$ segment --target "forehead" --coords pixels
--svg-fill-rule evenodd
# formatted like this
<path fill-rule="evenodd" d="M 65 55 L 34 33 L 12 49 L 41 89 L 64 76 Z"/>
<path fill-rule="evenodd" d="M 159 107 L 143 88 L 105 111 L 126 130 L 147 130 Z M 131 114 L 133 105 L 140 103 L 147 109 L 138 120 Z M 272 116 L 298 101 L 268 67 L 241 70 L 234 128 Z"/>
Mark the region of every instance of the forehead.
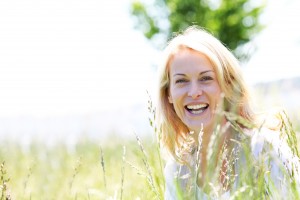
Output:
<path fill-rule="evenodd" d="M 171 74 L 176 73 L 181 73 L 179 72 L 186 73 L 195 73 L 205 71 L 214 71 L 215 70 L 213 65 L 209 59 L 206 55 L 200 52 L 190 49 L 186 48 L 184 49 L 180 49 L 172 54 L 172 55 L 169 61 L 169 71 Z"/>

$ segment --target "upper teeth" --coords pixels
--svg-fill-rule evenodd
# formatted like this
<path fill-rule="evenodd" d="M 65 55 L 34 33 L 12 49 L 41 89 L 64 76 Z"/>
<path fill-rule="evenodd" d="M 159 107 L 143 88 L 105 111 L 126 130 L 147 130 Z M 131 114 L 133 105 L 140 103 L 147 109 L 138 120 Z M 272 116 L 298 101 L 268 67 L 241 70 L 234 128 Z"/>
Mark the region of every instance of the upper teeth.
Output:
<path fill-rule="evenodd" d="M 196 105 L 188 105 L 187 108 L 190 109 L 200 109 L 207 106 L 207 104 L 198 104 Z"/>

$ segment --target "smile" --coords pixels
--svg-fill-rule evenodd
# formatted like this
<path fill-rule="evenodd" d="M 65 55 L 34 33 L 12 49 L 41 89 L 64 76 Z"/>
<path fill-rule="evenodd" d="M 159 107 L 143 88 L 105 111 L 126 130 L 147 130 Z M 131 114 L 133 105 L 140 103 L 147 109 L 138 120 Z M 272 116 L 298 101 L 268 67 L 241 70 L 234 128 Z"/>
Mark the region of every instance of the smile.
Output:
<path fill-rule="evenodd" d="M 189 113 L 194 114 L 200 114 L 206 110 L 209 106 L 208 104 L 197 104 L 193 105 L 189 105 L 185 106 L 185 108 Z"/>

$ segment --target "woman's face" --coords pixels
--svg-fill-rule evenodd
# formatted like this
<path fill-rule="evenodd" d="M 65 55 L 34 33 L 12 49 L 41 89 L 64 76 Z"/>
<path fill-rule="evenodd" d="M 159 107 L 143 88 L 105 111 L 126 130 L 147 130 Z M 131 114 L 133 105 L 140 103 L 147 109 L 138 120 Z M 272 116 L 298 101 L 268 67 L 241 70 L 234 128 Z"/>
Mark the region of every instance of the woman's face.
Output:
<path fill-rule="evenodd" d="M 185 50 L 181 50 L 177 53 L 174 56 L 170 63 L 169 75 L 170 79 L 169 97 L 169 101 L 173 106 L 177 115 L 190 130 L 198 133 L 201 129 L 201 124 L 203 124 L 203 129 L 204 133 L 213 131 L 214 123 L 216 119 L 215 111 L 217 107 L 221 102 L 221 94 L 222 92 L 219 85 L 215 71 L 211 63 L 205 55 L 201 53 L 187 49 Z"/>

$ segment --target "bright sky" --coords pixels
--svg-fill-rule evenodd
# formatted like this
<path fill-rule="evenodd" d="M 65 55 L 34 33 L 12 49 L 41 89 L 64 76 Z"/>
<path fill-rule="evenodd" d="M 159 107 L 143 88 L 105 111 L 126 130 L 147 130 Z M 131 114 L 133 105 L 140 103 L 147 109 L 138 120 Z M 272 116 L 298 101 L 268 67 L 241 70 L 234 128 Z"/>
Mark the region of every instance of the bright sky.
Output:
<path fill-rule="evenodd" d="M 27 115 L 39 116 L 81 114 L 119 108 L 140 103 L 146 102 L 146 89 L 151 90 L 154 81 L 152 64 L 156 62 L 156 53 L 139 32 L 133 30 L 132 21 L 129 17 L 128 10 L 128 0 L 113 0 L 107 1 L 83 0 L 10 0 L 8 1 L 0 1 L 0 117 Z M 256 41 L 259 49 L 245 69 L 249 81 L 254 82 L 300 74 L 300 33 L 297 27 L 300 23 L 300 4 L 298 0 L 272 0 L 265 19 L 269 26 Z"/>
<path fill-rule="evenodd" d="M 296 76 L 300 76 L 300 31 L 299 27 L 300 21 L 300 0 L 269 0 L 268 3 L 269 3 L 265 13 L 262 18 L 264 23 L 267 25 L 265 29 L 261 34 L 254 42 L 258 49 L 244 69 L 247 80 L 251 83 L 262 82 Z"/>
<path fill-rule="evenodd" d="M 132 21 L 129 17 L 127 6 L 127 1 L 112 0 L 108 1 L 86 0 L 9 0 L 11 1 L 0 1 L 0 116 L 32 115 L 36 116 L 53 115 L 78 114 L 85 113 L 131 105 L 140 101 L 146 94 L 146 89 L 150 85 L 149 81 L 153 80 L 152 74 L 151 63 L 154 56 L 153 51 L 141 34 L 132 30 Z"/>

